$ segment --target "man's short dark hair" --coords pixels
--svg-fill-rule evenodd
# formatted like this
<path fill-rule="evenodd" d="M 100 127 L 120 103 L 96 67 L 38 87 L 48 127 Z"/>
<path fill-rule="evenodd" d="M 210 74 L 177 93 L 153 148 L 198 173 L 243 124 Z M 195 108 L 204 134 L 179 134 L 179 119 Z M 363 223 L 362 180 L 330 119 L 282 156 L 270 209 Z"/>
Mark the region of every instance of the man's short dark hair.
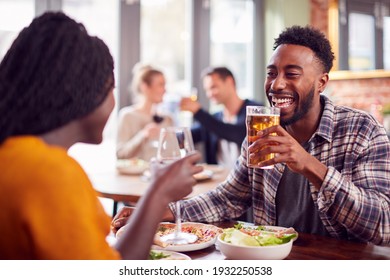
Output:
<path fill-rule="evenodd" d="M 226 67 L 206 67 L 201 73 L 201 75 L 202 79 L 207 76 L 209 76 L 215 74 L 219 75 L 222 80 L 226 80 L 226 78 L 231 77 L 235 85 L 235 79 L 233 73 Z"/>
<path fill-rule="evenodd" d="M 289 44 L 298 45 L 310 48 L 323 66 L 324 68 L 324 72 L 328 73 L 331 69 L 333 65 L 334 55 L 332 51 L 330 43 L 323 33 L 316 29 L 312 27 L 308 26 L 304 27 L 298 26 L 293 26 L 285 29 L 275 40 L 274 46 L 274 50 L 279 46 L 283 44 Z"/>

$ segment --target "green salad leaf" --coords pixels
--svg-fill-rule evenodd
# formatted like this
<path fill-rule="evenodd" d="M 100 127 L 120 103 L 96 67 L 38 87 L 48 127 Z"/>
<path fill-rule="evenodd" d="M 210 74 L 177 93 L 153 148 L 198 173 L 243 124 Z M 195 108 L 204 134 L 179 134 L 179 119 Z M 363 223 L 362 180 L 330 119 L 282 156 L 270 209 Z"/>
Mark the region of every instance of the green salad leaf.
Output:
<path fill-rule="evenodd" d="M 274 232 L 266 231 L 266 228 L 262 226 L 255 228 L 254 227 L 246 228 L 241 224 L 237 225 L 239 226 L 234 226 L 234 228 L 228 228 L 224 230 L 221 236 L 221 239 L 226 242 L 234 245 L 255 246 L 268 246 L 282 244 L 287 243 L 298 235 L 295 233 L 289 234 L 285 234 L 280 237 L 276 236 Z M 253 236 L 246 233 L 245 232 L 246 229 L 253 231 L 253 230 L 258 231 L 258 235 Z"/>
<path fill-rule="evenodd" d="M 152 250 L 149 252 L 149 256 L 148 259 L 151 260 L 158 260 L 166 258 L 170 256 L 169 254 L 164 254 L 164 252 L 157 252 Z"/>

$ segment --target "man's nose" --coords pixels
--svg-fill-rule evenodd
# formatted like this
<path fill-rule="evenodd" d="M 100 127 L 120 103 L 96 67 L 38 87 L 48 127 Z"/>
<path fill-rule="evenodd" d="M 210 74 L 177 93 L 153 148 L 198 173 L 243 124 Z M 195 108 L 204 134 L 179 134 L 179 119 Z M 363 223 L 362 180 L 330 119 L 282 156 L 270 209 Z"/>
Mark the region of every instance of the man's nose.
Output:
<path fill-rule="evenodd" d="M 277 75 L 273 81 L 272 81 L 271 85 L 271 89 L 276 91 L 279 90 L 285 89 L 286 85 L 286 81 L 283 75 Z"/>

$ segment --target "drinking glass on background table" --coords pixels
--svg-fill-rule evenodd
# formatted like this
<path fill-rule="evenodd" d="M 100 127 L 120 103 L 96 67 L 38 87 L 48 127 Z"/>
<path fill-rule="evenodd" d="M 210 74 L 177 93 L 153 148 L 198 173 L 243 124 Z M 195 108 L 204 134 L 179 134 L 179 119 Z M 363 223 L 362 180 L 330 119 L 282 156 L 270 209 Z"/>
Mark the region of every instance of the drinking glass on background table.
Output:
<path fill-rule="evenodd" d="M 258 139 L 257 133 L 262 130 L 269 127 L 280 124 L 280 109 L 275 107 L 255 106 L 247 106 L 246 108 L 247 112 L 246 116 L 247 136 L 248 147 Z M 259 163 L 274 158 L 275 154 L 273 153 L 257 158 L 250 159 L 248 151 L 247 157 L 247 161 L 248 167 L 255 168 L 270 169 L 274 167 L 272 165 L 261 167 L 258 166 Z"/>
<path fill-rule="evenodd" d="M 166 128 L 161 128 L 159 142 L 157 153 L 157 160 L 161 163 L 165 164 L 169 164 L 177 160 L 186 156 L 190 152 L 194 151 L 194 146 L 192 137 L 190 129 L 186 127 L 170 127 Z M 177 245 L 194 243 L 197 239 L 197 235 L 182 232 L 181 224 L 180 201 L 176 201 L 176 228 L 175 233 L 163 236 L 161 241 L 171 244 Z"/>

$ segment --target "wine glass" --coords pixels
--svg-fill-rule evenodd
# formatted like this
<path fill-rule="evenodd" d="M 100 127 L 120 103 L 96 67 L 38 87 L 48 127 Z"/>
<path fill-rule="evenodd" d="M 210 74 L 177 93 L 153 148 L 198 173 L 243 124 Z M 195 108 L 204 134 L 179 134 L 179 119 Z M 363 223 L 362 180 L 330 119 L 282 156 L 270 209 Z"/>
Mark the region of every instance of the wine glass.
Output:
<path fill-rule="evenodd" d="M 165 164 L 169 164 L 185 156 L 190 152 L 194 151 L 194 146 L 192 137 L 189 128 L 185 127 L 166 127 L 168 128 L 161 128 L 159 142 L 157 153 L 157 160 L 161 163 Z M 174 233 L 164 236 L 160 239 L 168 244 L 172 244 L 176 245 L 193 243 L 197 240 L 197 236 L 194 234 L 186 233 L 182 232 L 181 224 L 180 201 L 176 201 L 176 229 Z"/>
<path fill-rule="evenodd" d="M 156 104 L 156 105 L 153 106 L 153 113 L 152 118 L 154 123 L 158 124 L 164 121 L 164 117 L 161 111 L 161 110 L 160 106 Z"/>

